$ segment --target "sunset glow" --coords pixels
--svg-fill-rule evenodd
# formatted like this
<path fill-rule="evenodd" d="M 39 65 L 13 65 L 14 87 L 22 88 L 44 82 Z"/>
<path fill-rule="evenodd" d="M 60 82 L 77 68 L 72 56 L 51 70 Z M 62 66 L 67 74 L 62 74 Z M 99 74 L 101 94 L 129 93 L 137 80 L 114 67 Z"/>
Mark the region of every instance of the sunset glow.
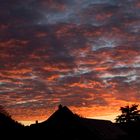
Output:
<path fill-rule="evenodd" d="M 80 115 L 86 117 L 114 120 L 116 115 L 118 115 L 120 106 L 123 106 L 135 103 L 140 104 L 140 4 L 139 0 L 60 0 L 59 2 L 56 0 L 23 0 L 25 1 L 14 0 L 14 2 L 2 0 L 0 12 L 0 105 L 4 106 L 9 112 L 13 118 L 27 125 L 33 123 L 37 120 L 42 121 L 46 119 L 56 110 L 58 105 L 61 104 L 68 106 L 71 110 Z"/>

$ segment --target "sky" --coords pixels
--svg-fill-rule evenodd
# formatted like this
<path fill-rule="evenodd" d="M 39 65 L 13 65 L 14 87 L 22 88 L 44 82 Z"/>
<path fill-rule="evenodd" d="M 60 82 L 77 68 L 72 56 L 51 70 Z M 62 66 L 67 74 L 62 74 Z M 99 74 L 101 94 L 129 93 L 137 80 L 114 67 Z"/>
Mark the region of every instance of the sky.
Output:
<path fill-rule="evenodd" d="M 101 118 L 113 120 L 118 113 L 120 106 L 123 106 L 135 103 L 140 104 L 140 0 L 26 0 L 22 1 L 16 0 L 1 0 L 0 3 L 0 105 L 4 106 L 9 112 L 13 118 L 24 123 L 30 123 L 36 120 L 43 120 L 49 117 L 56 109 L 59 104 L 66 105 L 74 112 L 84 117 Z"/>

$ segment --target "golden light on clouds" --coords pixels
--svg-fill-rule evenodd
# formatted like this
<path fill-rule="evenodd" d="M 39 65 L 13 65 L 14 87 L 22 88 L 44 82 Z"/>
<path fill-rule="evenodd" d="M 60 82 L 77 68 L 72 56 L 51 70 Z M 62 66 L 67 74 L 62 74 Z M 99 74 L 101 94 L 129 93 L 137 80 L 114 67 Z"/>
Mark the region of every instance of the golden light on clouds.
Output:
<path fill-rule="evenodd" d="M 11 114 L 17 120 L 29 122 L 37 120 L 41 121 L 49 116 L 56 108 L 60 104 L 68 106 L 75 112 L 85 117 L 110 118 L 118 114 L 119 108 L 121 106 L 134 103 L 140 103 L 140 49 L 139 44 L 140 22 L 139 11 L 140 5 L 139 0 L 127 0 L 123 1 L 121 0 L 115 1 L 107 0 L 103 1 L 91 0 L 70 1 L 64 0 L 61 2 L 44 0 L 36 1 L 25 0 L 25 2 L 16 0 L 11 4 L 10 0 L 6 2 L 2 2 L 0 6 L 5 7 L 0 10 L 0 104 L 4 106 Z"/>

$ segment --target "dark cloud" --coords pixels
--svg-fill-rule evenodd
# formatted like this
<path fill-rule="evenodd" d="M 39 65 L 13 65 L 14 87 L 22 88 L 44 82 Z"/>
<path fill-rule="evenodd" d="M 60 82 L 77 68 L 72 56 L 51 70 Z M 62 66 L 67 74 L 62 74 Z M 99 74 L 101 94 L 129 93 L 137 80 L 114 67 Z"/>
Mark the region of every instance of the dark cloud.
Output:
<path fill-rule="evenodd" d="M 10 0 L 1 0 L 0 7 L 0 103 L 7 107 L 15 117 L 18 116 L 18 119 L 24 118 L 30 114 L 33 116 L 45 115 L 45 113 L 49 114 L 57 105 L 61 103 L 80 110 L 79 112 L 88 116 L 95 115 L 86 109 L 90 110 L 94 109 L 98 112 L 103 107 L 116 107 L 115 103 L 122 104 L 129 102 L 139 102 L 140 64 L 140 49 L 139 45 L 140 23 L 140 5 L 138 0 L 119 0 L 115 1 L 109 0 L 63 0 L 59 1 L 53 0 L 27 0 L 23 1 L 15 0 L 11 2 Z M 19 110 L 16 113 L 13 109 Z"/>

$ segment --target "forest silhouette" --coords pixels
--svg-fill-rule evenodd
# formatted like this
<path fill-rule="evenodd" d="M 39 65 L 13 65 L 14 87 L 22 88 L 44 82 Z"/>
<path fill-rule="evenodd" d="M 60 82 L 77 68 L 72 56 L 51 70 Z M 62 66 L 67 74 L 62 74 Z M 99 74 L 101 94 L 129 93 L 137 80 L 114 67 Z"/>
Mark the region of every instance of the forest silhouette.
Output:
<path fill-rule="evenodd" d="M 58 140 L 56 139 L 65 140 L 122 140 L 126 139 L 131 140 L 135 140 L 139 139 L 140 127 L 140 110 L 138 110 L 138 104 L 134 104 L 130 106 L 120 107 L 121 115 L 117 116 L 116 119 L 116 123 L 112 123 L 111 121 L 105 120 L 101 120 L 85 118 L 73 113 L 70 109 L 66 106 L 59 105 L 57 110 L 46 120 L 40 123 L 37 122 L 29 126 L 25 126 L 18 122 L 13 119 L 12 118 L 8 112 L 1 106 L 0 107 L 0 129 L 1 137 L 7 138 L 14 139 L 19 139 L 22 137 L 24 139 L 31 137 L 31 138 L 35 138 L 39 137 L 40 140 L 48 139 L 51 140 Z"/>

